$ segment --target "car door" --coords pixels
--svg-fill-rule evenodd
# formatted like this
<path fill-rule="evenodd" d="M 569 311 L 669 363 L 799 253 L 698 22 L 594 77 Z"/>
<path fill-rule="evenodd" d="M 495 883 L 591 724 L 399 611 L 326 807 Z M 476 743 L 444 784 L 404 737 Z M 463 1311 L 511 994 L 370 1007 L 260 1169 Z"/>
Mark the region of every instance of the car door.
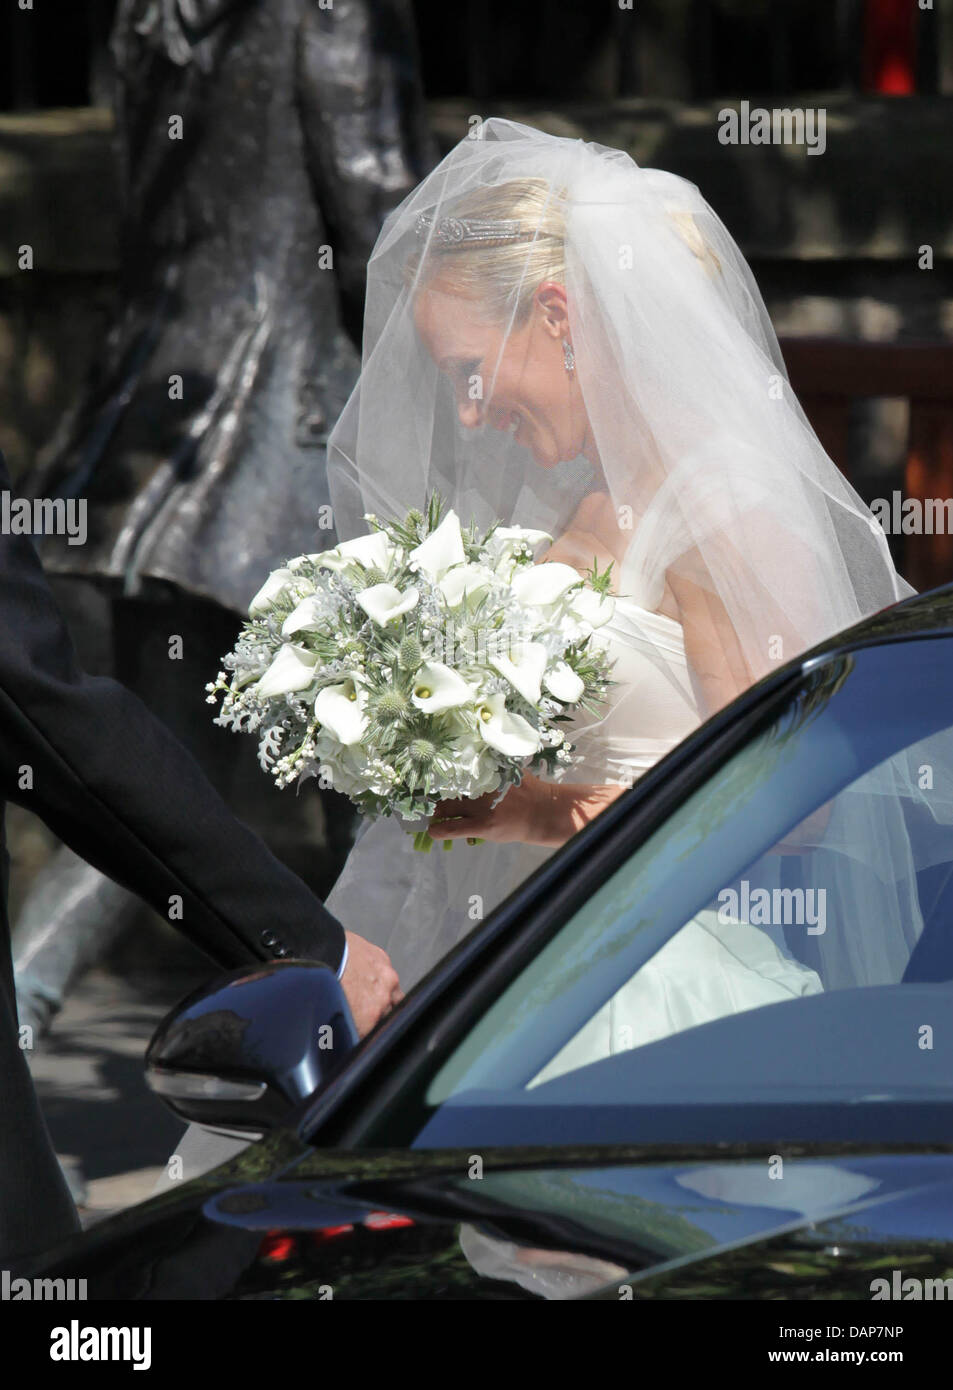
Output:
<path fill-rule="evenodd" d="M 903 1147 L 907 1178 L 930 1150 L 953 1148 L 953 982 L 953 844 L 941 804 L 929 815 L 898 776 L 902 765 L 949 767 L 953 748 L 953 712 L 946 697 L 953 675 L 953 643 L 936 637 L 874 645 L 815 663 L 791 686 L 777 690 L 723 754 L 709 757 L 698 781 L 667 814 L 633 828 L 621 820 L 604 840 L 593 839 L 588 871 L 549 888 L 474 969 L 422 1018 L 415 1040 L 392 1052 L 386 1078 L 317 1102 L 311 1142 L 454 1153 L 461 1182 L 470 1164 L 485 1175 L 518 1149 L 526 1169 L 549 1174 L 575 1144 L 599 1152 L 615 1171 L 634 1149 L 642 1177 L 675 1146 L 694 1172 L 728 1156 L 746 1241 L 864 1202 L 862 1155 Z M 635 1038 L 602 1037 L 603 1054 L 566 1052 L 611 1002 L 640 982 L 664 952 L 731 901 L 800 986 L 779 998 L 723 1007 Z M 871 858 L 871 844 L 837 842 L 841 798 L 869 803 L 903 823 L 912 876 L 898 885 Z M 917 921 L 895 940 L 873 918 L 879 898 L 895 905 L 901 891 Z M 795 1199 L 803 1162 L 828 1175 L 820 1206 Z M 645 1195 L 634 1190 L 612 1201 L 619 1237 Z M 642 1248 L 640 1275 L 692 1254 Z M 608 1242 L 577 1244 L 580 1256 L 612 1259 Z M 589 1189 L 576 1168 L 572 1183 L 549 1191 Z M 769 904 L 766 917 L 751 910 L 758 893 Z M 950 1224 L 939 1218 L 936 1230 L 945 1248 Z M 833 949 L 823 949 L 825 933 L 837 933 Z M 887 1194 L 882 1175 L 869 1190 Z M 663 1201 L 674 1220 L 682 1208 Z"/>
<path fill-rule="evenodd" d="M 895 794 L 909 837 L 919 929 L 877 960 L 883 978 L 864 975 L 872 896 L 868 845 L 824 844 L 839 823 L 837 799 L 891 795 L 883 770 L 908 753 L 942 768 L 950 755 L 953 642 L 930 637 L 842 653 L 756 693 L 627 796 L 550 863 L 428 979 L 301 1116 L 297 1139 L 267 1140 L 160 1210 L 152 1203 L 148 1290 L 180 1287 L 199 1250 L 216 1250 L 217 1288 L 238 1297 L 619 1297 L 746 1249 L 748 1279 L 762 1243 L 808 1239 L 822 1270 L 828 1226 L 858 1232 L 854 1278 L 864 1278 L 883 1241 L 905 1249 L 933 1234 L 928 1266 L 939 1278 L 949 1259 L 949 1156 L 953 1151 L 953 1049 L 949 1037 L 952 967 L 949 832 L 941 817 L 912 815 L 907 787 Z M 732 893 L 761 950 L 808 987 L 768 1001 L 755 995 L 635 1036 L 615 1037 L 611 1026 L 579 1054 L 572 1047 L 615 1000 L 639 991 L 666 951 L 706 920 L 714 934 L 724 895 Z M 836 884 L 840 895 L 827 920 L 807 895 Z M 750 907 L 758 890 L 783 909 L 762 923 Z M 820 951 L 817 942 L 837 924 L 838 950 Z M 231 1274 L 221 1274 L 226 1241 L 235 1243 Z M 896 895 L 897 886 L 874 874 L 876 891 Z"/>

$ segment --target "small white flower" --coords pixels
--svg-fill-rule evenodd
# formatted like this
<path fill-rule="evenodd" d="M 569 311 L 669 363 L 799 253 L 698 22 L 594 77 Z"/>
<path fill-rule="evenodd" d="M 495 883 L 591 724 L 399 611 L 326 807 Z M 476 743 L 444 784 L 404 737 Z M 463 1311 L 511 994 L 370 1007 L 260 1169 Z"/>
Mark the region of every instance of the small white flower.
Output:
<path fill-rule="evenodd" d="M 512 588 L 518 601 L 529 606 L 547 606 L 557 602 L 568 589 L 582 583 L 580 574 L 570 566 L 557 561 L 522 567 L 513 577 Z"/>
<path fill-rule="evenodd" d="M 409 559 L 435 583 L 452 567 L 465 561 L 465 554 L 459 519 L 452 508 L 433 532 L 419 545 L 410 552 Z"/>
<path fill-rule="evenodd" d="M 471 701 L 476 694 L 457 672 L 440 662 L 427 662 L 416 672 L 411 699 L 415 707 L 427 713 L 436 713 L 459 707 Z"/>
<path fill-rule="evenodd" d="M 489 664 L 496 670 L 531 704 L 536 704 L 540 698 L 542 677 L 547 663 L 547 651 L 541 643 L 529 642 L 515 645 L 509 655 L 497 655 L 490 658 Z"/>
<path fill-rule="evenodd" d="M 372 620 L 380 626 L 384 626 L 388 623 L 414 608 L 419 600 L 419 591 L 412 587 L 403 594 L 395 586 L 385 583 L 381 583 L 364 590 L 357 595 L 357 601 Z"/>
<path fill-rule="evenodd" d="M 541 744 L 539 735 L 525 719 L 506 710 L 504 694 L 498 693 L 485 698 L 478 707 L 477 730 L 484 742 L 505 755 L 518 757 L 529 756 L 539 751 Z"/>
<path fill-rule="evenodd" d="M 276 600 L 283 595 L 289 584 L 293 581 L 295 577 L 289 568 L 278 568 L 272 572 L 250 602 L 248 612 L 251 618 L 268 612 L 273 608 Z"/>
<path fill-rule="evenodd" d="M 559 661 L 545 674 L 543 682 L 548 691 L 558 699 L 566 703 L 576 703 L 584 693 L 585 685 L 581 677 L 564 661 Z"/>
<path fill-rule="evenodd" d="M 263 698 L 278 696 L 307 688 L 314 680 L 317 656 L 297 646 L 285 643 L 280 649 L 268 668 L 257 682 L 256 690 L 258 695 Z"/>
<path fill-rule="evenodd" d="M 367 721 L 364 711 L 367 701 L 366 691 L 351 678 L 339 684 L 324 687 L 315 699 L 314 712 L 321 725 L 346 747 L 360 743 L 366 731 Z"/>

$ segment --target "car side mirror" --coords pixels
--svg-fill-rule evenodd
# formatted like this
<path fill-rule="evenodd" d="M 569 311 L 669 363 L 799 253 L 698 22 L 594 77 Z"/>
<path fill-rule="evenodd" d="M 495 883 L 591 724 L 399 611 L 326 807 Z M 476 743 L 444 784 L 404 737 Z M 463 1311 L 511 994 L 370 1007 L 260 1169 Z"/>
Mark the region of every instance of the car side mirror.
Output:
<path fill-rule="evenodd" d="M 310 961 L 279 961 L 236 970 L 195 991 L 170 1012 L 155 1033 L 145 1055 L 147 1084 L 181 1120 L 228 1133 L 256 1137 L 285 1123 L 295 1108 L 314 1093 L 340 1066 L 359 1040 L 340 982 L 330 967 Z"/>

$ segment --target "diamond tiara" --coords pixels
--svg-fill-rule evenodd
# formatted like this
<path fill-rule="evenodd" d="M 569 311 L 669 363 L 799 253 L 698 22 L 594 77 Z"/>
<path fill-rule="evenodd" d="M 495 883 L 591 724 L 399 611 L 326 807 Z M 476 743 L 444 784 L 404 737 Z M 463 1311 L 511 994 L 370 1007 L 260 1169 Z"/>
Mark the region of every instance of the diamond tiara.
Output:
<path fill-rule="evenodd" d="M 435 221 L 429 214 L 419 214 L 416 223 L 416 235 L 423 239 L 430 235 L 430 248 L 442 251 L 450 251 L 473 245 L 490 246 L 535 239 L 536 229 L 525 229 L 518 220 L 443 217 Z"/>

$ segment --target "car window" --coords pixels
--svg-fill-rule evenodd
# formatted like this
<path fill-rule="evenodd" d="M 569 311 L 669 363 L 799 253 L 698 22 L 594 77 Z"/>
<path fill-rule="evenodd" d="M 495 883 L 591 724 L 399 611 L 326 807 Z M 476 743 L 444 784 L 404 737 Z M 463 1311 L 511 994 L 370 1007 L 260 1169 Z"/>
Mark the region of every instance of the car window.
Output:
<path fill-rule="evenodd" d="M 700 1073 L 707 1073 L 723 1098 L 749 1099 L 753 1087 L 773 1084 L 809 1099 L 812 1076 L 776 1054 L 779 1037 L 803 1021 L 806 1048 L 849 1008 L 854 1027 L 871 1032 L 865 1061 L 849 1046 L 828 1061 L 812 1061 L 817 1096 L 855 1091 L 888 1074 L 892 1096 L 953 1095 L 950 1060 L 934 1041 L 930 998 L 949 1010 L 953 960 L 953 721 L 950 642 L 927 640 L 881 646 L 817 664 L 782 709 L 704 783 L 559 929 L 429 1078 L 424 1099 L 429 1112 L 444 1106 L 540 1105 L 555 1096 L 560 1105 L 658 1101 L 658 1078 L 664 1074 L 668 1100 L 698 1098 Z M 901 1056 L 880 1057 L 876 1043 L 902 1014 L 910 1045 Z M 731 1063 L 731 1074 L 719 1072 L 719 1048 Z M 683 1068 L 663 1064 L 678 1052 Z"/>

